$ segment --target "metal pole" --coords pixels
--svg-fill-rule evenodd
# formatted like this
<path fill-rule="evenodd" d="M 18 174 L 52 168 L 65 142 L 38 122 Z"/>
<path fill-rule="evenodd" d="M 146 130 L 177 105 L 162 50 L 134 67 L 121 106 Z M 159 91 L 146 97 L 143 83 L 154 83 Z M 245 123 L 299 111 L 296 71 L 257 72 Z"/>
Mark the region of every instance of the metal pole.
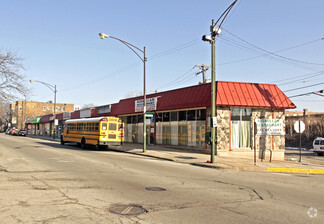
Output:
<path fill-rule="evenodd" d="M 217 38 L 212 36 L 212 42 L 211 40 L 212 50 L 212 54 L 211 56 L 212 60 L 211 65 L 212 63 L 211 73 L 212 71 L 211 90 L 211 118 L 214 119 L 215 115 L 215 82 L 216 78 L 215 73 L 215 39 Z M 213 163 L 215 162 L 215 128 L 212 119 L 211 136 L 211 157 L 210 162 Z M 215 24 L 214 20 L 212 20 L 211 33 L 214 31 Z"/>
<path fill-rule="evenodd" d="M 146 152 L 146 51 L 144 46 L 144 52 L 143 50 L 144 56 L 143 60 L 144 64 L 144 77 L 143 79 L 144 83 L 143 87 L 144 85 L 144 97 L 143 114 L 143 152 Z"/>
<path fill-rule="evenodd" d="M 55 121 L 56 117 L 56 84 L 54 87 L 54 113 L 53 128 L 54 126 L 53 133 L 53 139 L 55 139 L 56 131 Z"/>
<path fill-rule="evenodd" d="M 301 122 L 299 119 L 299 126 L 300 140 L 300 148 L 299 152 L 300 150 L 299 155 L 299 161 L 297 162 L 302 162 L 301 155 L 301 132 L 302 134 L 301 129 Z"/>

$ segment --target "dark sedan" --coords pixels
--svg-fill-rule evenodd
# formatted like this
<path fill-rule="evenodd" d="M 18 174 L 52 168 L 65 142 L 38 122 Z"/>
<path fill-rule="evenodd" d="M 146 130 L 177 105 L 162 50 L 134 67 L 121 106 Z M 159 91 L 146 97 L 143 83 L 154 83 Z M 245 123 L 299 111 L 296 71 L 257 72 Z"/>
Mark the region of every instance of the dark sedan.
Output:
<path fill-rule="evenodd" d="M 27 131 L 24 129 L 20 129 L 17 134 L 19 136 L 26 136 L 27 135 Z"/>

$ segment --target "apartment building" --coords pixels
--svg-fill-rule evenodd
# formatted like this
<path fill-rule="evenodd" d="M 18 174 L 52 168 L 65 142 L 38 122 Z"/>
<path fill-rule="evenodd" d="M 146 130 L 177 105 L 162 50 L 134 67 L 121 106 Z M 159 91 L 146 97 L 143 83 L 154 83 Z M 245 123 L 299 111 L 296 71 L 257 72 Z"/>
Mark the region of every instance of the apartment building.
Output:
<path fill-rule="evenodd" d="M 25 123 L 29 118 L 33 118 L 47 114 L 54 113 L 54 103 L 51 102 L 53 101 L 45 102 L 38 102 L 20 101 L 16 101 L 16 103 L 14 104 L 10 104 L 10 108 L 11 126 L 14 127 L 19 128 L 17 129 L 25 128 Z M 58 113 L 74 111 L 74 104 L 68 104 L 56 103 L 56 106 L 55 113 Z"/>

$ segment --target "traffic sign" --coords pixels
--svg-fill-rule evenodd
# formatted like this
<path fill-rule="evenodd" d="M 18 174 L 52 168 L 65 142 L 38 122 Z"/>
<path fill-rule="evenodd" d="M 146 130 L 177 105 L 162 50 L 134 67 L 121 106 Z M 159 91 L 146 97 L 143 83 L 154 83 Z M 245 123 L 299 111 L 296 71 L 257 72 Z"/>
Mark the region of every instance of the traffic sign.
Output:
<path fill-rule="evenodd" d="M 305 125 L 303 121 L 296 121 L 294 124 L 294 130 L 298 133 L 303 133 L 303 132 L 305 129 Z"/>

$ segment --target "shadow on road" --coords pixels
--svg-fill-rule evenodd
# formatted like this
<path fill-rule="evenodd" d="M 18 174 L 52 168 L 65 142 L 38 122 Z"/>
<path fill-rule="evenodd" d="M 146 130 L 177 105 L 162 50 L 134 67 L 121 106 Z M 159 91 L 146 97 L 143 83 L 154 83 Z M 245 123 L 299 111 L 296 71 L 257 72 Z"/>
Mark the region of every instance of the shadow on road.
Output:
<path fill-rule="evenodd" d="M 89 146 L 85 149 L 83 149 L 76 144 L 74 143 L 65 143 L 65 145 L 61 145 L 60 143 L 56 142 L 36 142 L 36 143 L 47 146 L 57 148 L 67 149 L 69 150 L 86 151 L 110 151 L 110 148 L 106 149 L 100 149 L 97 147 L 93 146 Z M 111 150 L 114 150 L 114 148 L 111 148 Z"/>

